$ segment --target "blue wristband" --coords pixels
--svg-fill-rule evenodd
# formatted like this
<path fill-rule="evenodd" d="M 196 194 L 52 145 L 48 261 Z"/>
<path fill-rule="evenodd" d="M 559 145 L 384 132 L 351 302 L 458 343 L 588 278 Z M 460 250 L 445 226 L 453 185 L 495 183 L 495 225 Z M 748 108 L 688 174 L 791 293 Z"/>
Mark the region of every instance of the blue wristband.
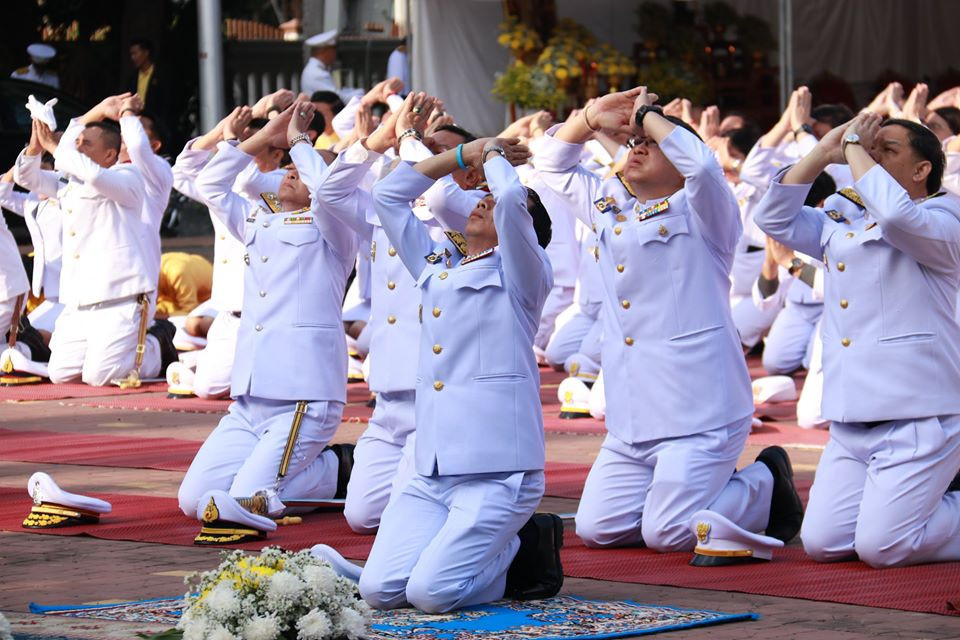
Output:
<path fill-rule="evenodd" d="M 468 169 L 464 162 L 462 153 L 463 147 L 463 142 L 456 147 L 456 158 L 458 165 L 461 169 Z"/>

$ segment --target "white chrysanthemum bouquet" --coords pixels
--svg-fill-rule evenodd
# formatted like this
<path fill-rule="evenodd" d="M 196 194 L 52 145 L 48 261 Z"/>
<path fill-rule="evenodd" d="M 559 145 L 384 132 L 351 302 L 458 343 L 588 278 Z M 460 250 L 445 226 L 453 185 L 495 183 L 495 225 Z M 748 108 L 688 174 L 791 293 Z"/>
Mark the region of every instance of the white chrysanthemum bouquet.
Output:
<path fill-rule="evenodd" d="M 13 640 L 12 632 L 10 624 L 2 613 L 0 613 L 0 640 Z"/>
<path fill-rule="evenodd" d="M 355 583 L 337 575 L 326 562 L 314 557 L 307 550 L 294 553 L 269 546 L 257 556 L 250 556 L 241 551 L 223 552 L 218 569 L 187 577 L 186 583 L 191 587 L 185 598 L 183 615 L 178 625 L 185 640 L 320 640 L 345 638 L 356 639 L 366 632 L 372 611 L 360 597 Z"/>

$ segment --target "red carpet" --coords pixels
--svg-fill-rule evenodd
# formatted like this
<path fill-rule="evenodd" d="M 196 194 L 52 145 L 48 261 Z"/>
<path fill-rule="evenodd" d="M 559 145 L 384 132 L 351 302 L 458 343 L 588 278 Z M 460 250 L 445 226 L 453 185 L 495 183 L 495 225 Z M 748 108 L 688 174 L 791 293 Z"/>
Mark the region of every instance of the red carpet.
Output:
<path fill-rule="evenodd" d="M 126 409 L 138 411 L 159 411 L 222 414 L 227 412 L 230 403 L 230 399 L 203 399 L 194 397 L 175 399 L 168 398 L 166 393 L 131 396 L 106 396 L 69 403 L 80 406 L 116 409 Z"/>
<path fill-rule="evenodd" d="M 634 583 L 729 591 L 952 615 L 959 613 L 947 609 L 947 600 L 956 598 L 960 579 L 960 563 L 945 563 L 893 569 L 875 570 L 860 562 L 818 564 L 809 559 L 798 544 L 775 552 L 773 562 L 727 567 L 700 568 L 689 566 L 690 553 L 660 554 L 643 549 L 616 549 L 598 550 L 585 548 L 572 531 L 567 531 L 562 556 L 566 576 Z"/>
<path fill-rule="evenodd" d="M 202 443 L 194 441 L 169 438 L 143 438 L 90 434 L 46 431 L 27 431 L 0 429 L 0 460 L 44 464 L 74 464 L 79 465 L 185 471 Z"/>
<path fill-rule="evenodd" d="M 44 464 L 66 464 L 186 472 L 201 443 L 196 441 L 168 438 L 146 438 L 43 431 L 21 431 L 0 428 L 0 460 Z M 546 495 L 554 497 L 579 498 L 590 466 L 574 463 L 548 462 L 546 470 Z"/>
<path fill-rule="evenodd" d="M 797 544 L 777 552 L 771 563 L 732 567 L 696 568 L 688 566 L 690 553 L 659 554 L 643 549 L 586 549 L 572 531 L 567 530 L 562 555 L 566 576 L 633 583 L 739 592 L 943 614 L 957 614 L 947 609 L 946 600 L 955 597 L 960 578 L 960 562 L 877 571 L 857 561 L 825 565 L 809 561 Z M 114 509 L 99 524 L 41 531 L 53 535 L 85 535 L 108 540 L 126 540 L 191 546 L 199 524 L 181 513 L 174 499 L 117 494 L 98 495 L 111 502 Z M 273 544 L 294 550 L 306 548 L 321 542 L 332 546 L 349 558 L 364 559 L 369 552 L 374 537 L 352 534 L 339 512 L 307 514 L 302 525 L 281 527 L 265 541 L 237 546 L 251 551 Z M 31 505 L 25 490 L 0 489 L 0 530 L 26 532 L 20 525 Z"/>
<path fill-rule="evenodd" d="M 166 390 L 167 385 L 163 382 L 146 383 L 138 389 L 121 389 L 116 386 L 95 387 L 80 383 L 52 384 L 48 382 L 38 384 L 7 387 L 0 387 L 0 401 L 32 401 L 57 400 L 71 398 L 83 398 L 105 396 L 124 396 Z"/>
<path fill-rule="evenodd" d="M 98 498 L 107 500 L 113 507 L 112 513 L 103 516 L 99 524 L 43 530 L 22 529 L 21 524 L 30 509 L 31 502 L 24 486 L 23 490 L 0 488 L 0 529 L 7 531 L 38 533 L 57 535 L 86 535 L 100 539 L 136 541 L 191 546 L 200 526 L 198 521 L 186 517 L 179 509 L 176 499 L 122 494 L 96 494 Z M 233 546 L 244 549 L 256 550 L 269 545 L 279 545 L 292 550 L 299 550 L 322 542 L 335 547 L 348 557 L 366 558 L 374 537 L 353 534 L 340 512 L 305 514 L 303 524 L 281 527 L 266 540 Z"/>

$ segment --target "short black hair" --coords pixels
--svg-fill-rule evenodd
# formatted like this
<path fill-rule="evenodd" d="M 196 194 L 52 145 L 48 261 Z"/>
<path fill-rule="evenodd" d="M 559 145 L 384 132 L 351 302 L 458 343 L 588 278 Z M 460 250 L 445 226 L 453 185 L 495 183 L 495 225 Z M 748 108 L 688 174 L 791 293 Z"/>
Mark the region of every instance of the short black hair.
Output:
<path fill-rule="evenodd" d="M 935 134 L 928 127 L 906 119 L 891 118 L 881 123 L 881 127 L 893 125 L 898 125 L 908 130 L 908 140 L 914 155 L 931 163 L 931 170 L 927 177 L 926 184 L 927 195 L 932 195 L 940 190 L 945 164 L 945 158 L 941 143 Z"/>
<path fill-rule="evenodd" d="M 318 135 L 322 135 L 326 129 L 326 119 L 320 111 L 315 111 L 312 119 L 307 128 L 310 130 L 316 131 Z"/>
<path fill-rule="evenodd" d="M 261 129 L 269 123 L 269 119 L 265 118 L 254 118 L 250 120 L 247 126 L 253 130 L 257 130 Z"/>
<path fill-rule="evenodd" d="M 137 46 L 147 52 L 150 56 L 152 58 L 154 52 L 154 48 L 153 43 L 149 39 L 141 38 L 136 38 L 129 41 L 128 49 L 133 46 Z"/>
<path fill-rule="evenodd" d="M 804 206 L 818 207 L 822 201 L 832 194 L 836 192 L 837 186 L 833 178 L 827 172 L 821 172 L 813 182 L 804 202 Z"/>
<path fill-rule="evenodd" d="M 464 138 L 464 144 L 477 140 L 476 136 L 463 128 L 455 124 L 447 124 L 437 127 L 436 131 L 446 131 Z"/>
<path fill-rule="evenodd" d="M 169 136 L 165 124 L 160 120 L 151 112 L 145 109 L 140 114 L 142 125 L 143 123 L 143 118 L 147 118 L 149 125 L 144 124 L 144 128 L 149 130 L 148 135 L 152 134 L 152 136 L 160 142 L 160 150 L 164 149 Z"/>
<path fill-rule="evenodd" d="M 552 239 L 552 223 L 548 213 L 541 200 L 538 194 L 534 189 L 527 187 L 527 208 L 533 220 L 533 224 L 538 243 L 542 248 L 546 248 Z"/>
<path fill-rule="evenodd" d="M 311 102 L 318 102 L 328 104 L 335 115 L 341 111 L 345 106 L 343 101 L 336 92 L 323 90 L 313 92 L 310 99 Z"/>
<path fill-rule="evenodd" d="M 389 104 L 382 102 L 377 102 L 371 105 L 370 110 L 372 115 L 382 118 L 390 109 Z"/>
<path fill-rule="evenodd" d="M 733 129 L 724 134 L 729 140 L 730 145 L 744 156 L 748 155 L 759 139 L 761 134 L 757 127 L 749 123 L 740 128 Z"/>
<path fill-rule="evenodd" d="M 829 124 L 831 128 L 835 128 L 848 121 L 854 117 L 854 113 L 847 105 L 838 103 L 839 104 L 824 104 L 813 108 L 810 113 L 810 117 L 815 121 Z"/>
<path fill-rule="evenodd" d="M 88 123 L 85 128 L 89 129 L 94 128 L 101 131 L 102 138 L 105 144 L 119 153 L 121 146 L 121 135 L 120 128 L 112 121 L 105 120 L 101 121 L 96 121 Z"/>
<path fill-rule="evenodd" d="M 960 109 L 948 106 L 935 109 L 934 112 L 945 120 L 953 135 L 957 135 L 960 134 Z"/>

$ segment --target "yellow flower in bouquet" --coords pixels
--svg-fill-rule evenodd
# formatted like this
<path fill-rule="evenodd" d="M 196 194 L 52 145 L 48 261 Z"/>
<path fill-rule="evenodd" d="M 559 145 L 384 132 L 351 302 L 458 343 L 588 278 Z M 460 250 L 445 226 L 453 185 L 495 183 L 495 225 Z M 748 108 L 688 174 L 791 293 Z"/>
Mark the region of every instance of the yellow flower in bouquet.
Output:
<path fill-rule="evenodd" d="M 501 45 L 509 48 L 516 54 L 521 54 L 538 50 L 542 45 L 542 41 L 538 33 L 530 26 L 522 22 L 514 16 L 509 16 L 506 21 L 499 25 L 500 33 L 496 41 Z"/>

